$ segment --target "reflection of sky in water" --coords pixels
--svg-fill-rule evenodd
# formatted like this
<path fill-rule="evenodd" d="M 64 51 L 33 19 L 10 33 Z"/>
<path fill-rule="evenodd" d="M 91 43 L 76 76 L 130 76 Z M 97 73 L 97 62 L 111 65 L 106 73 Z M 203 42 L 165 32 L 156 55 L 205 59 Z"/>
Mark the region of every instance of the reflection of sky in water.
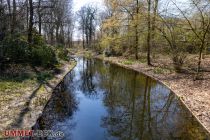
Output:
<path fill-rule="evenodd" d="M 140 137 L 146 139 L 152 139 L 151 132 L 154 136 L 153 139 L 158 139 L 162 137 L 167 139 L 176 136 L 182 139 L 182 133 L 186 133 L 187 138 L 191 139 L 187 131 L 182 128 L 188 125 L 193 125 L 190 127 L 197 127 L 196 123 L 191 123 L 189 117 L 190 117 L 180 104 L 175 98 L 171 91 L 164 86 L 140 74 L 112 65 L 98 61 L 84 61 L 80 58 L 77 58 L 78 62 L 77 66 L 74 69 L 69 75 L 71 82 L 69 82 L 68 76 L 66 79 L 68 84 L 67 92 L 73 94 L 78 103 L 78 108 L 72 117 L 67 118 L 62 122 L 57 122 L 52 129 L 64 131 L 67 139 L 80 140 L 94 140 L 117 139 L 115 138 L 124 139 L 136 139 Z M 198 128 L 197 133 L 201 134 Z"/>

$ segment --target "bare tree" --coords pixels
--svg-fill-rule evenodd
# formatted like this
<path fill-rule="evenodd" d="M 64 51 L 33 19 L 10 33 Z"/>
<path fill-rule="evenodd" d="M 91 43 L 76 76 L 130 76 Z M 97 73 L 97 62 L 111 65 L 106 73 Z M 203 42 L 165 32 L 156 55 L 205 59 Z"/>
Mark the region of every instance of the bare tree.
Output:
<path fill-rule="evenodd" d="M 77 14 L 79 18 L 79 30 L 82 30 L 83 46 L 83 48 L 85 48 L 85 44 L 86 42 L 86 47 L 91 47 L 92 45 L 95 34 L 96 26 L 96 19 L 97 9 L 92 6 L 85 6 L 81 8 L 80 11 L 77 12 Z"/>
<path fill-rule="evenodd" d="M 197 74 L 196 79 L 200 78 L 199 77 L 199 73 L 201 70 L 201 68 L 202 54 L 206 46 L 207 40 L 207 35 L 210 28 L 210 19 L 209 14 L 206 10 L 207 7 L 208 9 L 209 2 L 205 3 L 207 2 L 200 0 L 202 1 L 192 0 L 191 1 L 191 5 L 192 5 L 194 10 L 195 10 L 199 13 L 199 17 L 198 15 L 197 20 L 200 22 L 196 22 L 194 25 L 193 23 L 184 11 L 173 1 L 172 1 L 174 5 L 175 5 L 182 15 L 187 22 L 191 30 L 194 34 L 198 40 L 200 45 L 199 48 L 199 55 L 197 69 Z"/>

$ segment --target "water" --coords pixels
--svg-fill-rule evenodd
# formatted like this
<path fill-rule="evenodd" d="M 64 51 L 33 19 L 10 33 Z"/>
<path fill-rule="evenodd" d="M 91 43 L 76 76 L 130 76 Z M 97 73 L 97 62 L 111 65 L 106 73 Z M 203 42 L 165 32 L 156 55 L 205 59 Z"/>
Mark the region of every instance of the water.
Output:
<path fill-rule="evenodd" d="M 89 59 L 79 58 L 77 66 L 67 75 L 62 83 L 55 90 L 52 98 L 39 121 L 40 129 L 50 129 L 58 131 L 63 131 L 65 134 L 64 140 L 171 140 L 200 140 L 209 139 L 205 131 L 171 91 L 163 85 L 156 81 L 144 75 L 138 73 L 134 71 L 125 69 L 115 65 L 94 59 Z"/>

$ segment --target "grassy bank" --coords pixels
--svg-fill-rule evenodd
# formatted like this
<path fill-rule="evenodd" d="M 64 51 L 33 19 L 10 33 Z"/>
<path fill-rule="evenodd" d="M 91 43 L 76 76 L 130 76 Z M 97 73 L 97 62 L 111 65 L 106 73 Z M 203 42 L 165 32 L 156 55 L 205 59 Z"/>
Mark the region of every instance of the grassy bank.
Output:
<path fill-rule="evenodd" d="M 54 69 L 33 68 L 29 66 L 19 66 L 20 68 L 19 70 L 16 65 L 16 69 L 12 68 L 12 70 L 16 70 L 18 72 L 11 72 L 0 76 L 0 98 L 1 102 L 0 109 L 0 131 L 14 129 L 30 129 L 35 123 L 40 114 L 41 114 L 44 107 L 50 98 L 53 90 L 66 74 L 70 70 L 76 65 L 75 61 L 63 61 Z M 1 134 L 0 138 L 3 137 Z"/>

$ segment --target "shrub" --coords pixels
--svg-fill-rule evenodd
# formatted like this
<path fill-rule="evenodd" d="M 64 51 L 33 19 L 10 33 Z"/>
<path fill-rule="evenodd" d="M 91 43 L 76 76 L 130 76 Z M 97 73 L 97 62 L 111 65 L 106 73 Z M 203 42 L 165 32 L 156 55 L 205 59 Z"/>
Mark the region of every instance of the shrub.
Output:
<path fill-rule="evenodd" d="M 172 59 L 174 64 L 174 67 L 177 72 L 180 72 L 183 65 L 187 56 L 184 52 L 178 52 L 180 53 L 176 53 L 172 55 Z"/>
<path fill-rule="evenodd" d="M 40 82 L 44 82 L 44 81 L 52 79 L 53 75 L 49 72 L 42 72 L 37 75 L 37 80 Z"/>
<path fill-rule="evenodd" d="M 67 50 L 63 49 L 58 49 L 57 52 L 58 50 L 57 54 L 59 59 L 63 60 L 68 61 L 68 54 Z"/>
<path fill-rule="evenodd" d="M 68 52 L 63 45 L 60 45 L 56 46 L 56 49 L 57 57 L 62 60 L 68 61 Z"/>
<path fill-rule="evenodd" d="M 42 36 L 38 34 L 34 34 L 33 38 L 34 44 L 35 45 L 41 45 L 45 44 L 45 42 Z"/>
<path fill-rule="evenodd" d="M 33 40 L 33 45 L 29 45 L 27 40 L 27 36 L 19 34 L 15 34 L 17 35 L 10 35 L 5 37 L 0 43 L 0 64 L 2 68 L 3 66 L 3 64 L 10 63 L 26 63 L 31 64 L 37 66 L 50 67 L 57 63 L 56 55 L 55 52 L 50 46 L 46 45 L 44 40 L 41 35 L 36 34 L 34 35 Z M 58 56 L 61 57 L 66 55 L 67 56 L 63 51 L 60 51 Z"/>
<path fill-rule="evenodd" d="M 3 57 L 8 59 L 13 62 L 19 63 L 23 62 L 27 62 L 29 59 L 30 53 L 30 49 L 25 36 L 17 35 L 15 36 L 8 36 L 2 41 L 2 45 Z"/>
<path fill-rule="evenodd" d="M 31 55 L 31 61 L 33 65 L 41 66 L 45 67 L 49 67 L 50 65 L 50 67 L 57 63 L 56 55 L 54 50 L 50 46 L 46 45 L 46 44 L 42 36 L 35 32 L 34 33 L 33 38 L 33 42 L 34 46 L 32 46 Z"/>
<path fill-rule="evenodd" d="M 57 63 L 56 56 L 53 50 L 50 46 L 44 45 L 42 46 L 38 46 L 32 47 L 31 58 L 32 65 L 33 64 L 39 66 L 43 66 L 45 67 L 52 66 Z"/>

